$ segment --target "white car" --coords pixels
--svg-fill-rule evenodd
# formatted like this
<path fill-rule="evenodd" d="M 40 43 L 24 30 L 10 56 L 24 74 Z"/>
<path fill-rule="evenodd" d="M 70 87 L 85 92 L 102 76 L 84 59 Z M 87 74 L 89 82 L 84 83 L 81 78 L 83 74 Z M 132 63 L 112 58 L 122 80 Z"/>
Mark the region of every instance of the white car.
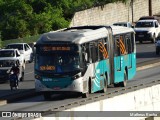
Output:
<path fill-rule="evenodd" d="M 150 42 L 155 43 L 156 39 L 160 33 L 160 25 L 157 20 L 145 19 L 147 20 L 139 20 L 136 24 L 134 29 L 136 34 L 135 35 L 135 40 L 140 42 L 141 43 L 144 41 L 152 41 Z"/>
<path fill-rule="evenodd" d="M 133 28 L 133 25 L 129 22 L 117 22 L 112 24 L 115 26 L 122 26 L 126 27 Z"/>
<path fill-rule="evenodd" d="M 9 44 L 5 47 L 8 49 L 17 49 L 21 52 L 20 53 L 24 55 L 24 58 L 25 62 L 32 62 L 33 60 L 33 51 L 31 47 L 26 43 L 12 43 L 10 44 Z"/>
<path fill-rule="evenodd" d="M 0 52 L 0 82 L 4 82 L 8 80 L 9 80 L 9 74 L 8 72 L 16 62 L 17 61 L 19 61 L 20 65 L 19 64 L 20 72 L 19 77 L 20 81 L 23 81 L 24 79 L 24 72 L 25 66 L 23 54 L 22 56 L 19 51 L 17 50 L 19 49 L 1 49 Z"/>

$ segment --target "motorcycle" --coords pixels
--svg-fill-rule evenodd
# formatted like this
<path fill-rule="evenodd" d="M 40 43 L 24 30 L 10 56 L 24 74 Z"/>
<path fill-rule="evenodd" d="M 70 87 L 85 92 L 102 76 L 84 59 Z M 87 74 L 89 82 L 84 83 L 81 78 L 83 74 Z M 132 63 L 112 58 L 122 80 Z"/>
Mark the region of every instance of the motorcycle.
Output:
<path fill-rule="evenodd" d="M 13 88 L 18 89 L 18 80 L 16 79 L 18 79 L 16 74 L 11 73 L 9 77 L 10 85 L 11 90 L 13 90 Z"/>

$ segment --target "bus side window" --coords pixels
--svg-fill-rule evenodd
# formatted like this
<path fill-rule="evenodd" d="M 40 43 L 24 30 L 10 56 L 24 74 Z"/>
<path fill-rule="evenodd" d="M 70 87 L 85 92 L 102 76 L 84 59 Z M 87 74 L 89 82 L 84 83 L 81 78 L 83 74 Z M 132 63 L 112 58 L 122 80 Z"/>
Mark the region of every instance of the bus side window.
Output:
<path fill-rule="evenodd" d="M 128 35 L 123 35 L 122 38 L 124 39 L 122 39 L 124 46 L 124 50 L 125 50 L 124 54 L 128 54 L 128 41 L 127 43 L 128 39 Z"/>
<path fill-rule="evenodd" d="M 98 60 L 103 60 L 104 58 L 103 53 L 104 55 L 104 48 L 103 47 L 104 45 L 101 39 L 100 41 L 99 39 L 98 44 L 98 54 L 99 52 Z"/>
<path fill-rule="evenodd" d="M 82 47 L 82 58 L 83 62 L 85 62 L 86 63 L 88 59 L 85 57 L 87 56 L 86 53 L 86 48 L 84 43 L 81 47 Z"/>
<path fill-rule="evenodd" d="M 91 59 L 90 56 L 89 43 L 85 43 L 87 44 L 83 44 L 82 47 L 82 59 L 84 63 L 85 61 L 85 64 L 90 63 L 91 60 L 89 59 Z"/>
<path fill-rule="evenodd" d="M 126 38 L 126 42 L 128 50 L 129 55 L 131 52 L 132 54 L 132 43 L 130 35 L 127 35 Z"/>
<path fill-rule="evenodd" d="M 108 45 L 108 41 L 106 37 L 103 41 L 105 48 L 106 55 L 107 59 L 109 56 L 108 53 L 109 55 L 109 51 L 108 47 L 109 49 Z"/>
<path fill-rule="evenodd" d="M 98 41 L 98 45 L 99 47 L 98 46 L 99 50 L 99 60 L 102 60 L 108 58 L 108 48 L 107 39 L 103 39 Z"/>
<path fill-rule="evenodd" d="M 98 49 L 97 42 L 91 42 L 89 46 L 90 46 L 91 57 L 92 63 L 93 63 L 97 61 L 98 61 Z"/>
<path fill-rule="evenodd" d="M 115 39 L 115 52 L 116 56 L 120 56 L 120 43 L 119 36 L 117 36 L 113 39 Z"/>
<path fill-rule="evenodd" d="M 135 34 L 134 36 L 135 33 L 131 33 L 131 45 L 132 47 L 131 52 L 134 52 L 134 38 Z"/>
<path fill-rule="evenodd" d="M 89 47 L 89 43 L 87 43 L 85 44 L 86 52 L 85 50 L 86 54 L 85 58 L 87 63 L 90 63 L 90 54 Z"/>

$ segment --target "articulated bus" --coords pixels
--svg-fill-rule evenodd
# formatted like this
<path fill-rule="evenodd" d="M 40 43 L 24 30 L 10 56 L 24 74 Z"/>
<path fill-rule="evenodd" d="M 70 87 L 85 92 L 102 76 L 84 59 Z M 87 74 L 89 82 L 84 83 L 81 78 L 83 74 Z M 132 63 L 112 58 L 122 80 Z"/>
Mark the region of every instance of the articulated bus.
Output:
<path fill-rule="evenodd" d="M 79 93 L 84 98 L 88 97 L 90 93 L 101 92 L 105 93 L 107 90 L 107 86 L 111 85 L 125 87 L 128 80 L 130 80 L 135 76 L 136 72 L 136 55 L 135 36 L 134 29 L 130 28 L 118 26 L 80 26 L 76 27 L 67 28 L 61 31 L 44 33 L 39 39 L 36 43 L 35 64 L 35 88 L 37 92 L 42 92 L 45 99 L 50 99 L 53 94 L 63 94 L 71 92 Z"/>

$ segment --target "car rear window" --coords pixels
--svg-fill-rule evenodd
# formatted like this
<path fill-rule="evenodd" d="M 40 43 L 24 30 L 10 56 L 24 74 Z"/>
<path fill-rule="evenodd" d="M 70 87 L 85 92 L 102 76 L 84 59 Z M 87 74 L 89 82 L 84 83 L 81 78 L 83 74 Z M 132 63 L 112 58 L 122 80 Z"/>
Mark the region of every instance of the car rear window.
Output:
<path fill-rule="evenodd" d="M 14 57 L 15 55 L 14 51 L 0 51 L 0 57 Z"/>
<path fill-rule="evenodd" d="M 5 48 L 11 49 L 14 49 L 23 50 L 23 45 L 15 44 L 13 45 L 9 45 Z"/>

